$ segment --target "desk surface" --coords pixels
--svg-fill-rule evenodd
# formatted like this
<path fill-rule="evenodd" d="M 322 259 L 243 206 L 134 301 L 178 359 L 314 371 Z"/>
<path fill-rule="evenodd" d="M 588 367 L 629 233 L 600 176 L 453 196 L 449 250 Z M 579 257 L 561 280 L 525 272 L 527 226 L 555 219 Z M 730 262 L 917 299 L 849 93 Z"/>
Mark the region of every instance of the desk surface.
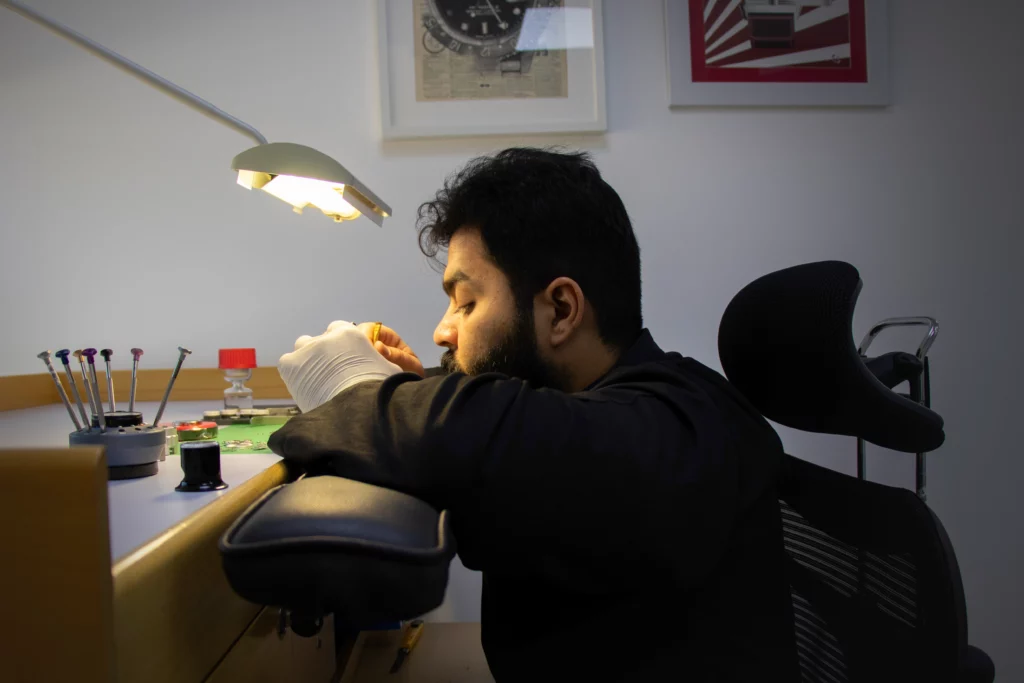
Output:
<path fill-rule="evenodd" d="M 112 564 L 192 514 L 279 461 L 279 457 L 272 454 L 225 454 L 221 457 L 222 478 L 230 487 L 221 491 L 202 493 L 180 493 L 173 490 L 182 478 L 179 456 L 169 456 L 161 463 L 157 475 L 138 479 L 114 481 L 108 483 L 108 499 Z M 0 448 L 67 448 L 68 434 L 74 428 L 62 403 L 30 409 L 0 412 Z M 190 420 L 201 417 L 203 411 L 219 407 L 216 401 L 169 402 L 162 421 Z M 145 416 L 155 414 L 159 403 L 136 403 Z"/>

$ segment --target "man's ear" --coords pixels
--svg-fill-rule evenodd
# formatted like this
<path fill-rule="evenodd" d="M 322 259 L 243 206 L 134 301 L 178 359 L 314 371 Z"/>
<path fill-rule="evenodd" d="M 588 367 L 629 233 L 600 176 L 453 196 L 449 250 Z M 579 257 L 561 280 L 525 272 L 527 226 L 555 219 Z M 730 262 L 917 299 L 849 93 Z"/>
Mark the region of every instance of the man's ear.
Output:
<path fill-rule="evenodd" d="M 581 288 L 575 280 L 567 277 L 559 277 L 552 281 L 541 295 L 542 301 L 551 311 L 549 329 L 545 331 L 549 336 L 549 342 L 554 347 L 559 346 L 569 339 L 574 331 L 583 323 L 585 310 L 585 299 Z"/>

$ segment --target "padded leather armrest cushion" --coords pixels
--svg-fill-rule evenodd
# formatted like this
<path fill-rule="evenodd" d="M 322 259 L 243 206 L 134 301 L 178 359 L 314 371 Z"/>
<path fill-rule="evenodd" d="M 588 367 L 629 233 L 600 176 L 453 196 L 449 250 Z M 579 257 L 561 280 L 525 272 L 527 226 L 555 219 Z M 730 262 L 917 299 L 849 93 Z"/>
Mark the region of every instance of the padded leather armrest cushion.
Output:
<path fill-rule="evenodd" d="M 219 541 L 225 573 L 234 591 L 253 603 L 281 607 L 317 617 L 332 613 L 348 624 L 363 626 L 413 618 L 439 606 L 444 598 L 450 563 L 456 551 L 446 512 L 439 512 L 419 499 L 398 492 L 334 476 L 322 476 L 302 480 L 270 490 L 233 523 Z"/>

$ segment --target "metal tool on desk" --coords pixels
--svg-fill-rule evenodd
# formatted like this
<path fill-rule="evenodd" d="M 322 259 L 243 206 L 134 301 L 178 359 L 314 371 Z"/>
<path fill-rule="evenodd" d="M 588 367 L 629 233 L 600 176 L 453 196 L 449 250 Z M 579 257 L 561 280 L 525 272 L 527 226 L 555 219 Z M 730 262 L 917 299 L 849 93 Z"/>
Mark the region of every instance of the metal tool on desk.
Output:
<path fill-rule="evenodd" d="M 53 354 L 62 361 L 67 379 L 82 419 L 82 424 L 88 429 L 90 425 L 90 419 L 86 412 L 71 369 L 69 359 L 70 349 L 62 349 Z"/>
<path fill-rule="evenodd" d="M 134 406 L 136 394 L 137 382 L 137 372 L 139 359 L 144 353 L 142 349 L 138 348 L 132 348 L 131 351 L 133 359 L 131 385 L 129 403 L 129 412 L 134 412 Z"/>
<path fill-rule="evenodd" d="M 171 393 L 174 384 L 182 366 L 185 356 L 192 353 L 190 350 L 183 347 L 178 347 L 179 357 L 176 366 L 173 371 L 166 390 L 156 415 L 152 423 L 154 427 L 158 425 L 159 421 L 162 416 Z"/>
<path fill-rule="evenodd" d="M 404 633 L 402 641 L 394 662 L 390 670 L 391 674 L 397 673 L 406 659 L 417 644 L 422 634 L 424 626 L 423 620 L 416 619 L 412 621 Z"/>
<path fill-rule="evenodd" d="M 106 372 L 106 378 L 108 390 L 108 394 L 109 408 L 111 413 L 116 412 L 116 406 L 113 381 L 111 374 L 111 366 L 110 359 L 113 353 L 112 349 L 104 349 L 99 352 L 105 362 Z"/>
<path fill-rule="evenodd" d="M 106 432 L 106 423 L 104 411 L 95 368 L 95 357 L 98 352 L 95 348 L 87 348 L 82 352 L 86 359 L 88 364 L 89 374 L 96 406 L 99 425 L 101 432 Z"/>
<path fill-rule="evenodd" d="M 36 356 L 43 360 L 56 386 L 59 395 L 78 432 L 82 429 L 82 425 L 79 421 L 71 405 L 67 395 L 53 366 L 50 360 L 51 355 L 51 351 L 45 350 Z"/>
<path fill-rule="evenodd" d="M 106 369 L 106 379 L 108 391 L 109 411 L 105 416 L 107 424 L 115 427 L 134 426 L 142 424 L 142 414 L 134 411 L 134 401 L 130 401 L 129 407 L 133 409 L 126 411 L 118 411 L 115 396 L 115 391 L 111 367 L 111 358 L 114 352 L 110 349 L 104 349 L 99 352 L 105 361 Z"/>
<path fill-rule="evenodd" d="M 98 420 L 93 393 L 91 389 L 82 349 L 77 349 L 72 354 L 79 362 L 83 382 L 83 386 L 89 403 L 91 418 L 89 422 L 90 426 L 93 420 Z"/>

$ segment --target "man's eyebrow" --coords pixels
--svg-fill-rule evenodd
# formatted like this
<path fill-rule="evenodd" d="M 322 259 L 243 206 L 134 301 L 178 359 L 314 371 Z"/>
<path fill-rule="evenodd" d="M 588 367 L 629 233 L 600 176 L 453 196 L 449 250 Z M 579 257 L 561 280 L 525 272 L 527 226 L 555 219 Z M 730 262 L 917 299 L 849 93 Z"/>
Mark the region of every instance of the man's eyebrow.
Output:
<path fill-rule="evenodd" d="M 457 270 L 450 276 L 444 279 L 442 286 L 445 293 L 450 297 L 451 297 L 456 284 L 460 282 L 467 282 L 472 279 L 463 271 Z"/>

